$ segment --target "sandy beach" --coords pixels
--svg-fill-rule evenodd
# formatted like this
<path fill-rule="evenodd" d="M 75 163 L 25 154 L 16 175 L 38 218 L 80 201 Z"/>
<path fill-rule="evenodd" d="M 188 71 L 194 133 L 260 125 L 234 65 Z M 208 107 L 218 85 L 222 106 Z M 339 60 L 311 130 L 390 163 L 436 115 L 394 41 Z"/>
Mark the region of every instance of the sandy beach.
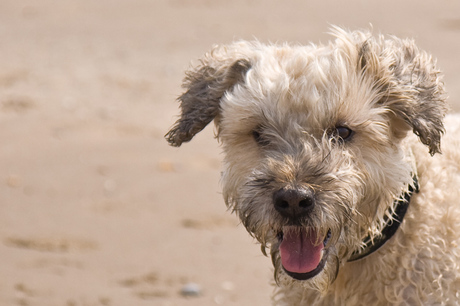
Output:
<path fill-rule="evenodd" d="M 271 261 L 260 252 L 260 247 L 233 215 L 225 208 L 219 185 L 222 155 L 210 125 L 192 141 L 178 149 L 169 147 L 163 137 L 179 114 L 176 98 L 180 95 L 184 70 L 215 44 L 224 44 L 240 39 L 258 39 L 264 42 L 320 43 L 332 39 L 327 33 L 333 24 L 352 29 L 372 27 L 374 32 L 414 38 L 420 47 L 432 53 L 444 75 L 452 111 L 460 111 L 460 2 L 456 1 L 344 1 L 206 0 L 131 0 L 75 0 L 55 1 L 49 0 L 23 1 L 1 0 L 0 8 L 0 306 L 18 305 L 22 306 L 241 305 L 270 305 L 272 270 Z M 189 295 L 183 294 L 184 286 L 193 286 Z"/>

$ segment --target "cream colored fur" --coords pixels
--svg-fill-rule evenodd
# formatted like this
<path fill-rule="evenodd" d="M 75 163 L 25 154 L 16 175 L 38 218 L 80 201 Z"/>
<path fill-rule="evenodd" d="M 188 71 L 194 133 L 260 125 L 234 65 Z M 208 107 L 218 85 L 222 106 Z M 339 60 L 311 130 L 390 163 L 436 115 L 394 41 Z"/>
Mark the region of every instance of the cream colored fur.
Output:
<path fill-rule="evenodd" d="M 454 305 L 460 300 L 460 205 L 459 201 L 460 173 L 460 117 L 451 115 L 443 122 L 447 107 L 441 75 L 430 56 L 417 48 L 412 40 L 404 40 L 394 37 L 374 37 L 368 32 L 349 32 L 334 27 L 335 41 L 325 45 L 265 45 L 258 42 L 241 41 L 230 45 L 216 47 L 202 59 L 201 64 L 189 70 L 184 83 L 185 92 L 180 98 L 182 115 L 165 138 L 173 145 L 178 146 L 187 141 L 214 119 L 224 153 L 223 192 L 226 203 L 239 217 L 249 233 L 260 242 L 264 253 L 270 252 L 275 269 L 276 290 L 273 300 L 276 305 Z M 315 230 L 320 240 L 330 234 L 330 239 L 325 241 L 325 266 L 317 275 L 306 280 L 296 280 L 287 274 L 281 264 L 279 249 L 283 230 L 294 222 L 281 215 L 274 206 L 274 195 L 279 189 L 312 190 L 315 204 L 307 216 L 295 220 L 296 227 Z M 395 235 L 378 251 L 356 262 L 347 262 L 351 254 L 362 249 L 364 236 L 378 237 L 395 204 L 414 183 L 413 176 L 418 176 L 420 192 L 413 195 L 405 218 Z M 344 140 L 337 133 L 342 126 L 353 133 Z"/>

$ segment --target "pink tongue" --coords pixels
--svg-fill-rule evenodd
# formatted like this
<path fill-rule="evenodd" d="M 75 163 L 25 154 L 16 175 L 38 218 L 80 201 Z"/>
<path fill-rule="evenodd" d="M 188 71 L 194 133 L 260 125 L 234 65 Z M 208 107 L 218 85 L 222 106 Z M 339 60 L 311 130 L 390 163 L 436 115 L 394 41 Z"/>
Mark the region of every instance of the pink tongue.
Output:
<path fill-rule="evenodd" d="M 283 240 L 280 246 L 280 254 L 283 267 L 290 272 L 297 273 L 307 273 L 312 271 L 319 266 L 321 258 L 321 253 L 323 249 L 323 243 L 320 242 L 317 246 L 313 244 L 318 241 L 316 232 L 310 229 L 308 230 L 288 227 L 283 232 Z"/>

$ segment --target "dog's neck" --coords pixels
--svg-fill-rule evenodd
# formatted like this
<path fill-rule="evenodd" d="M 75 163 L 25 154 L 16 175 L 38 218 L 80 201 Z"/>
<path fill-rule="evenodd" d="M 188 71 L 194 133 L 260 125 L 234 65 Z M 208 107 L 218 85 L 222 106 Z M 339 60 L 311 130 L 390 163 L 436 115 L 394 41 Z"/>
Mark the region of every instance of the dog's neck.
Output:
<path fill-rule="evenodd" d="M 395 200 L 394 208 L 390 210 L 388 215 L 392 217 L 385 217 L 385 225 L 379 236 L 375 237 L 367 236 L 363 241 L 364 248 L 354 251 L 348 260 L 348 262 L 356 261 L 364 258 L 376 251 L 381 247 L 395 234 L 403 220 L 409 206 L 412 195 L 419 192 L 419 187 L 417 175 L 413 175 L 413 184 L 409 184 L 407 191 L 403 195 L 400 199 Z"/>

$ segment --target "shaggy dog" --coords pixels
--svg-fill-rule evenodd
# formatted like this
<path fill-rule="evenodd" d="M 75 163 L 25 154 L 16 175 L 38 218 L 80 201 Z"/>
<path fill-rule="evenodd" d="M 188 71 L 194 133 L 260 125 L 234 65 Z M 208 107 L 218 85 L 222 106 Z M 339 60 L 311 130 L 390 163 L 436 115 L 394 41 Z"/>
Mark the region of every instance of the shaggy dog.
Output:
<path fill-rule="evenodd" d="M 171 145 L 178 146 L 188 141 L 213 120 L 225 154 L 222 180 L 225 202 L 238 216 L 250 234 L 261 243 L 263 253 L 271 255 L 277 287 L 273 299 L 276 305 L 379 305 L 398 304 L 421 305 L 451 305 L 460 302 L 460 209 L 459 200 L 460 174 L 460 117 L 445 116 L 447 108 L 441 75 L 430 55 L 416 47 L 413 41 L 391 37 L 373 37 L 369 32 L 348 32 L 339 28 L 332 28 L 335 41 L 325 45 L 265 45 L 261 43 L 241 41 L 229 45 L 216 47 L 202 59 L 198 66 L 188 71 L 184 83 L 185 93 L 179 97 L 182 115 L 165 137 Z"/>

